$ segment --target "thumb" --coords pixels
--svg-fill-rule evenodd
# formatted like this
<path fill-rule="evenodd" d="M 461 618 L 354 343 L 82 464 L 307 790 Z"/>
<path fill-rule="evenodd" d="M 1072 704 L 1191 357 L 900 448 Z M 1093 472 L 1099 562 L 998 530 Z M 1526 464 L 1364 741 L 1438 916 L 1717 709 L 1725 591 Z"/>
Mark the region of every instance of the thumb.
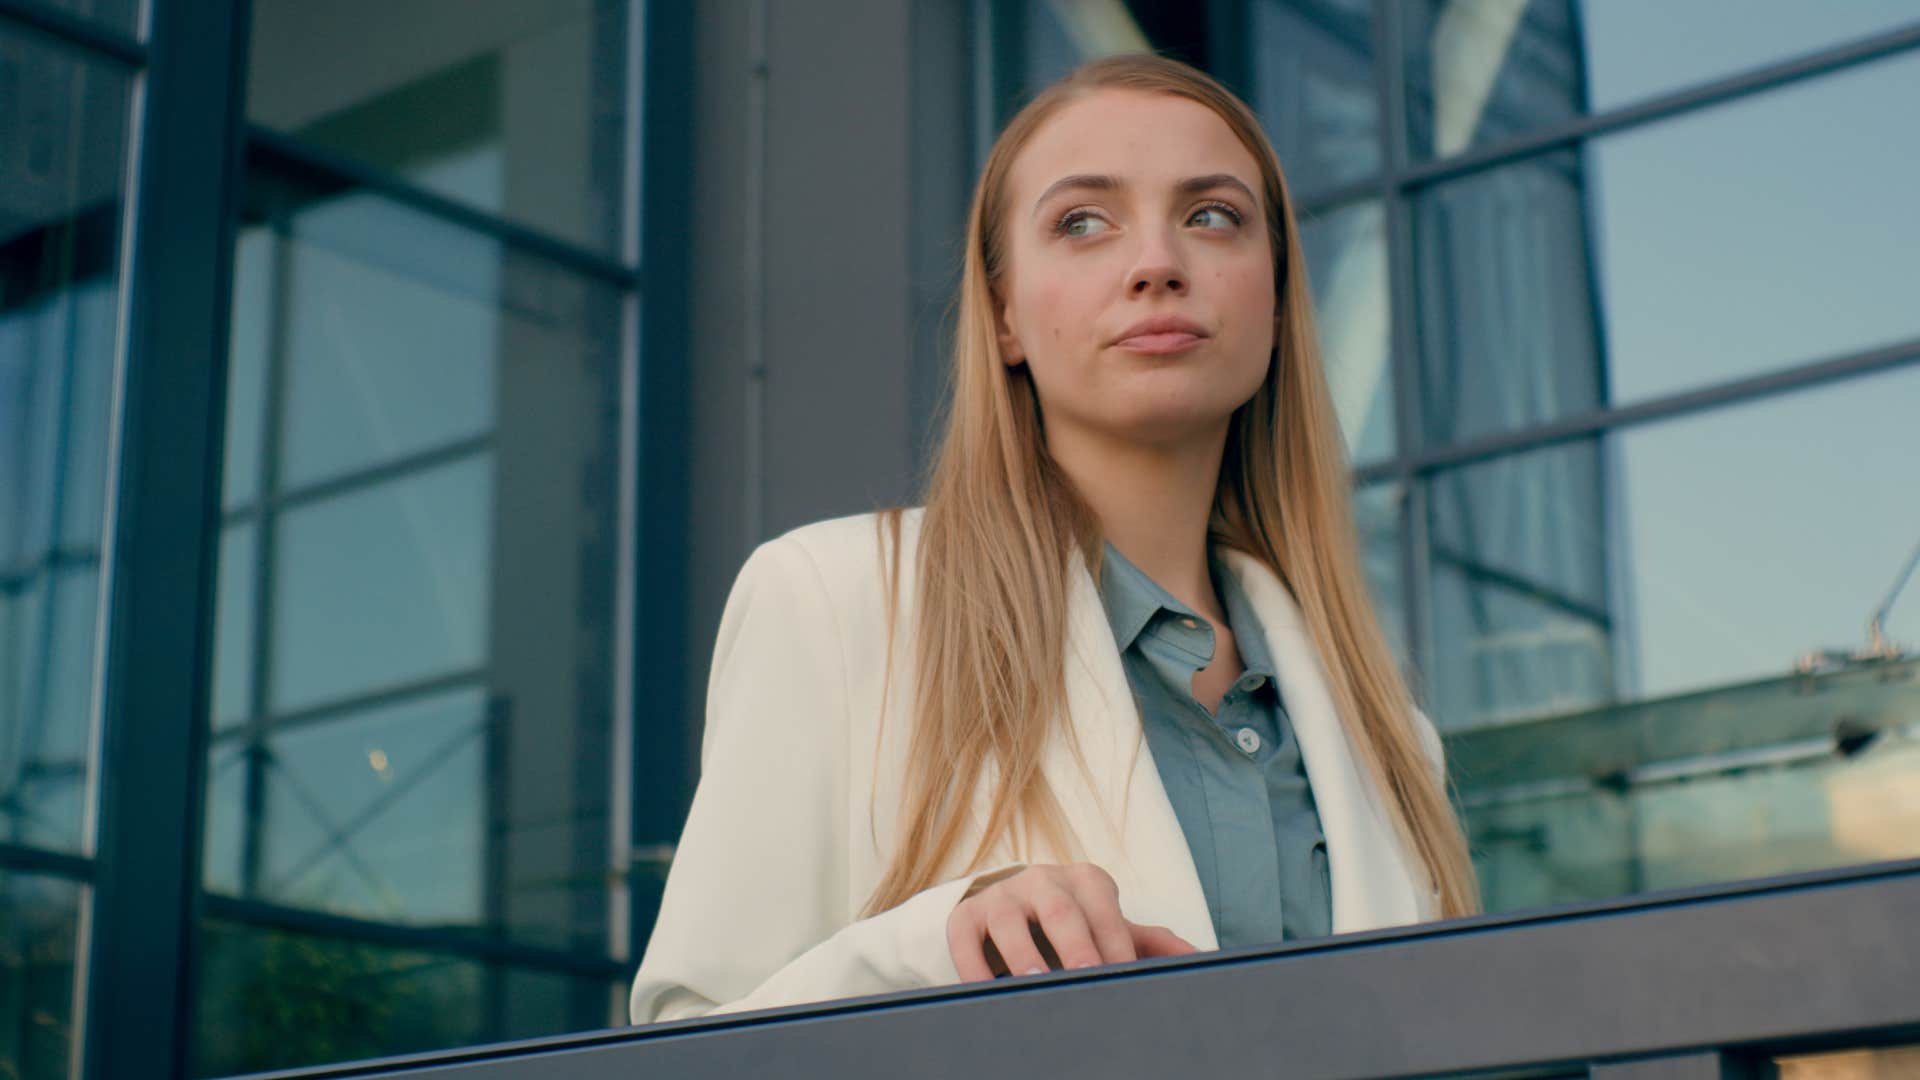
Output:
<path fill-rule="evenodd" d="M 1142 958 L 1195 954 L 1199 949 L 1164 926 L 1149 926 L 1128 922 L 1137 954 Z"/>

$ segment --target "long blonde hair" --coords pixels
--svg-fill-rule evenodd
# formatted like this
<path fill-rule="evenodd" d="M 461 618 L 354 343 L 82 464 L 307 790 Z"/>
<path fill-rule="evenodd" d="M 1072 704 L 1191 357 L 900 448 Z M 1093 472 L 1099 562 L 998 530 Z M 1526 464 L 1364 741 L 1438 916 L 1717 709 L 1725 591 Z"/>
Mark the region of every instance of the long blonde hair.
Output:
<path fill-rule="evenodd" d="M 1090 62 L 1043 92 L 1014 117 L 993 145 L 973 195 L 952 360 L 952 398 L 943 441 L 925 491 L 916 567 L 914 720 L 902 792 L 900 840 L 865 912 L 883 912 L 937 882 L 970 822 L 973 792 L 993 774 L 989 819 L 968 865 L 977 868 L 1000 839 L 1040 829 L 1059 851 L 1067 851 L 1059 806 L 1039 767 L 1049 725 L 1064 714 L 1067 610 L 1074 551 L 1095 568 L 1103 546 L 1098 521 L 1046 450 L 1037 397 L 1026 365 L 1004 365 L 997 341 L 993 287 L 1006 268 L 1005 206 L 1011 164 L 1037 129 L 1063 106 L 1096 90 L 1119 89 L 1174 95 L 1203 104 L 1222 118 L 1259 163 L 1275 267 L 1279 328 L 1275 357 L 1259 390 L 1232 416 L 1209 528 L 1209 541 L 1243 551 L 1269 567 L 1294 595 L 1324 666 L 1334 703 L 1403 840 L 1429 872 L 1445 917 L 1476 911 L 1477 893 L 1464 837 L 1415 729 L 1410 698 L 1372 608 L 1360 567 L 1344 445 L 1323 374 L 1293 210 L 1277 158 L 1252 111 L 1212 78 L 1179 62 L 1145 54 Z M 882 514 L 880 528 L 892 534 L 889 608 L 898 594 L 901 511 Z"/>

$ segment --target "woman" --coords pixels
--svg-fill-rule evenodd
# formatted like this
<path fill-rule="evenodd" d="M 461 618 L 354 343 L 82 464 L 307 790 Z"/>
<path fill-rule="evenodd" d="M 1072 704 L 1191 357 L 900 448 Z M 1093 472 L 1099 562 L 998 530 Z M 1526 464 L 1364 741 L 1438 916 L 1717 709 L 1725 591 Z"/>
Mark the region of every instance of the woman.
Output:
<path fill-rule="evenodd" d="M 1352 527 L 1342 446 L 1320 367 L 1297 231 L 1279 165 L 1250 111 L 1210 78 L 1174 61 L 1136 55 L 1091 63 L 1038 96 L 1001 133 L 982 172 L 970 214 L 947 430 L 923 509 L 812 524 L 759 547 L 741 571 L 723 617 L 711 673 L 702 776 L 631 1001 L 638 1023 L 1366 929 L 1471 913 L 1476 903 L 1469 858 L 1445 795 L 1438 736 L 1412 705 L 1365 595 Z"/>

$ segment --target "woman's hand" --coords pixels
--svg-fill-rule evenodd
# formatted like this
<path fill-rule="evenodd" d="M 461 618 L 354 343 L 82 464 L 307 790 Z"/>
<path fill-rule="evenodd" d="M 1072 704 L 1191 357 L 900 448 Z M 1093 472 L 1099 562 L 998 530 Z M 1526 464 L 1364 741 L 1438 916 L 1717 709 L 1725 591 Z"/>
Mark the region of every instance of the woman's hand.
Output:
<path fill-rule="evenodd" d="M 1065 865 L 1032 865 L 971 891 L 953 910 L 947 924 L 949 947 L 962 980 L 979 981 L 1013 972 L 1036 975 L 1049 970 L 1049 962 L 1061 970 L 1197 952 L 1195 947 L 1166 928 L 1132 923 L 1121 914 L 1116 883 L 1106 871 L 1088 862 Z"/>

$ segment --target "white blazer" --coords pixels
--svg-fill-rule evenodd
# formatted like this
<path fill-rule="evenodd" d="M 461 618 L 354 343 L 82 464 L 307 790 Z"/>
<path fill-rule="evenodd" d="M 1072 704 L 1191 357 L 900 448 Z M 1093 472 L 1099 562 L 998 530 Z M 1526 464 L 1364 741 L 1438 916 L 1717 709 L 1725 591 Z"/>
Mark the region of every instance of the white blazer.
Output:
<path fill-rule="evenodd" d="M 886 623 L 882 555 L 874 514 L 810 524 L 758 547 L 740 571 L 723 613 L 710 675 L 700 780 L 668 878 L 655 929 L 632 988 L 631 1017 L 640 1023 L 957 983 L 946 937 L 946 919 L 975 877 L 1024 862 L 1093 862 L 1113 875 L 1125 918 L 1168 927 L 1203 951 L 1219 948 L 1191 855 L 1149 750 L 1099 594 L 1083 562 L 1071 579 L 1066 684 L 1069 715 L 1091 776 L 1082 771 L 1055 725 L 1041 767 L 1064 812 L 1075 850 L 1022 853 L 1002 842 L 972 874 L 960 862 L 975 849 L 985 817 L 986 784 L 975 794 L 974 819 L 941 883 L 880 914 L 858 919 L 894 848 L 912 688 L 913 555 L 921 513 L 905 517 L 893 674 L 882 702 Z M 1330 868 L 1335 934 L 1432 919 L 1438 906 L 1422 865 L 1404 850 L 1336 715 L 1315 648 L 1292 597 L 1273 574 L 1251 558 L 1228 552 L 1226 559 L 1261 622 L 1320 814 Z M 1429 721 L 1416 711 L 1416 722 L 1438 771 L 1441 744 Z"/>

